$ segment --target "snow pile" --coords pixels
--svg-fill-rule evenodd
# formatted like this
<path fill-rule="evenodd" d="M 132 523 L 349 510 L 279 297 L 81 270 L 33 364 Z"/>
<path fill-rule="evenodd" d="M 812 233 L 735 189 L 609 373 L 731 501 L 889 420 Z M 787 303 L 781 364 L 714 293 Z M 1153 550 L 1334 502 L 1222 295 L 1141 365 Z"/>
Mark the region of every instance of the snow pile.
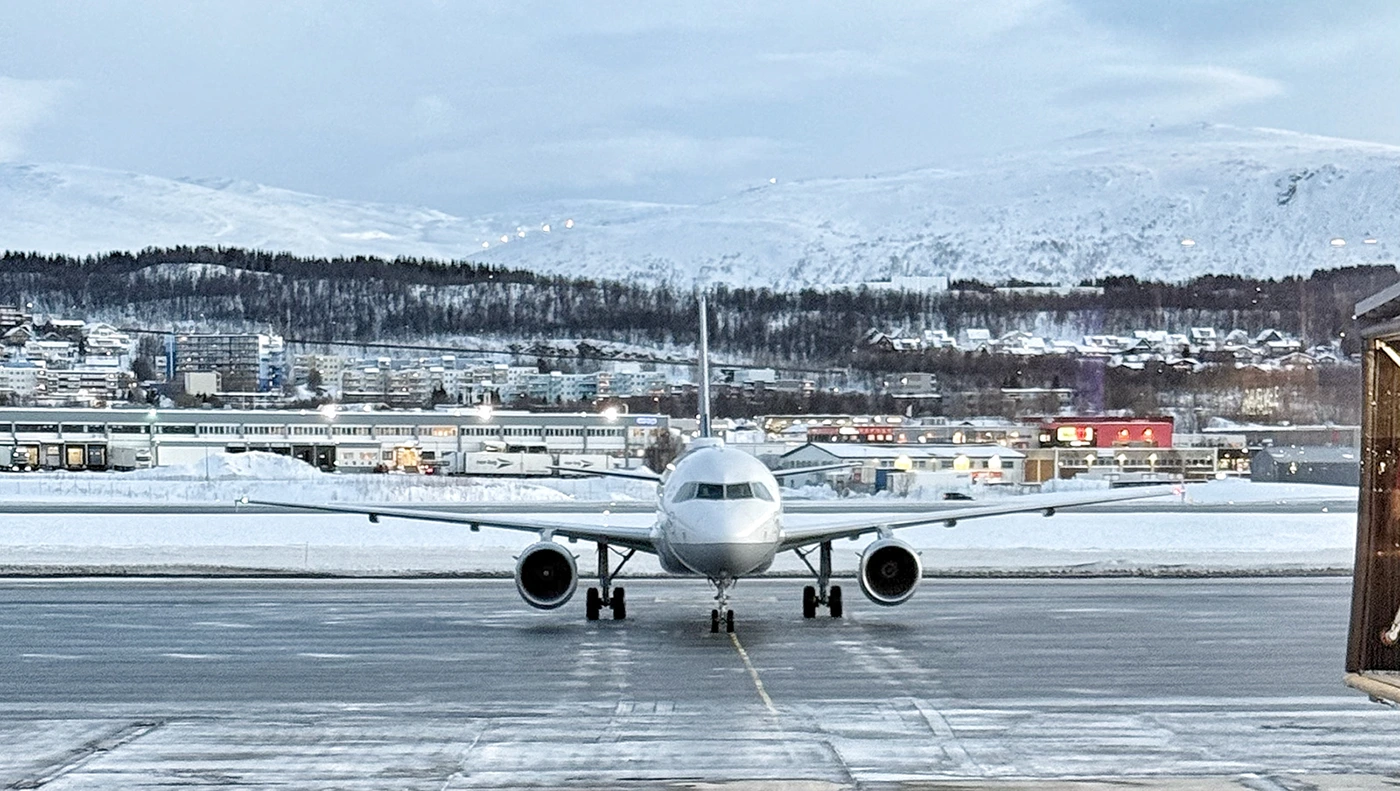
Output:
<path fill-rule="evenodd" d="M 1400 222 L 1400 148 L 1275 130 L 1201 125 L 1085 135 L 977 162 L 863 178 L 831 178 L 763 186 L 700 207 L 600 201 L 571 201 L 464 219 L 424 208 L 341 201 L 241 182 L 181 181 L 68 165 L 0 165 L 0 235 L 10 249 L 81 254 L 176 244 L 244 246 L 316 255 L 412 256 L 476 260 L 542 272 L 594 278 L 721 282 L 769 287 L 828 286 L 835 271 L 849 284 L 920 275 L 1068 283 L 1115 274 L 1183 278 L 1211 272 L 1276 277 L 1353 264 L 1360 239 Z M 1364 249 L 1367 261 L 1393 261 L 1399 249 L 1383 236 Z M 516 235 L 516 228 L 539 228 L 553 222 L 553 232 Z M 1348 240 L 1352 248 L 1328 244 L 1334 236 Z M 558 224 L 564 216 L 576 219 L 571 229 Z"/>
<path fill-rule="evenodd" d="M 311 480 L 320 478 L 325 474 L 297 458 L 261 451 L 251 451 L 243 453 L 216 452 L 208 454 L 204 460 L 188 464 L 166 466 L 129 472 L 125 476 L 133 479 L 164 480 L 180 481 L 185 480 L 206 480 L 217 481 L 241 479 L 290 481 L 299 480 Z"/>
<path fill-rule="evenodd" d="M 1099 491 L 1111 488 L 1110 481 L 1076 477 L 1068 479 L 1051 478 L 1042 483 L 1040 489 L 1041 493 L 1056 493 L 1090 491 Z"/>
<path fill-rule="evenodd" d="M 1275 483 L 1255 482 L 1238 477 L 1199 484 L 1190 484 L 1185 487 L 1184 502 L 1188 504 L 1220 504 L 1271 503 L 1275 504 L 1317 502 L 1358 502 L 1359 487 L 1353 486 L 1298 483 Z"/>
<path fill-rule="evenodd" d="M 219 452 L 193 463 L 126 472 L 38 472 L 0 475 L 0 502 L 158 503 L 229 504 L 242 497 L 305 502 L 418 503 L 554 502 L 570 500 L 609 501 L 655 501 L 655 485 L 619 479 L 579 478 L 526 479 L 424 476 L 399 474 L 325 473 L 292 457 L 263 452 L 231 454 Z"/>

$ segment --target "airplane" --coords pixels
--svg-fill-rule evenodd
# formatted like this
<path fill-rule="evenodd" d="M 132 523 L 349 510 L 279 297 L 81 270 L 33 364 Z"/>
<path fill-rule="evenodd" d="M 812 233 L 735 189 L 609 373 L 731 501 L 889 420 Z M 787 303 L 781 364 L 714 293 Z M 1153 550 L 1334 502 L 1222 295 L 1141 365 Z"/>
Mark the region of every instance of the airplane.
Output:
<path fill-rule="evenodd" d="M 728 446 L 711 431 L 707 300 L 700 296 L 699 401 L 699 436 L 660 474 L 645 468 L 584 471 L 588 474 L 642 480 L 658 485 L 656 520 L 648 527 L 571 523 L 524 517 L 449 513 L 408 508 L 301 503 L 242 498 L 239 503 L 319 512 L 363 514 L 376 523 L 383 517 L 463 524 L 475 531 L 484 526 L 539 534 L 517 557 L 514 575 L 519 594 L 528 605 L 545 610 L 563 607 L 575 594 L 579 578 L 575 556 L 554 539 L 583 540 L 597 543 L 597 586 L 586 589 L 585 618 L 597 621 L 605 607 L 615 620 L 626 619 L 626 588 L 613 585 L 624 566 L 638 552 L 654 554 L 668 573 L 706 578 L 715 589 L 715 604 L 710 613 L 710 632 L 735 631 L 735 613 L 728 600 L 735 581 L 767 571 L 779 552 L 793 551 L 812 573 L 816 584 L 803 587 L 802 615 L 811 620 L 822 607 L 835 619 L 844 616 L 842 587 L 832 584 L 832 541 L 875 533 L 878 537 L 860 555 L 856 579 L 864 596 L 879 606 L 894 606 L 911 599 L 923 575 L 919 552 L 893 534 L 901 528 L 940 523 L 952 527 L 962 520 L 1006 514 L 1039 512 L 1051 517 L 1061 508 L 1169 495 L 1169 488 L 1015 497 L 993 504 L 968 506 L 900 517 L 864 517 L 809 526 L 792 525 L 785 517 L 779 478 L 847 468 L 846 463 L 772 470 L 748 452 Z M 816 552 L 817 565 L 808 558 Z"/>

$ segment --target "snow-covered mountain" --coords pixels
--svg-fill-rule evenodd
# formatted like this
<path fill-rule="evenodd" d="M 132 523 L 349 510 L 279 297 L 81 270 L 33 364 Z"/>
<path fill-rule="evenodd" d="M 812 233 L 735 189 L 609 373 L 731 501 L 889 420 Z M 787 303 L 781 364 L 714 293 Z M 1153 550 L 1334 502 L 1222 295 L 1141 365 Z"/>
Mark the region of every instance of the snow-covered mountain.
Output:
<path fill-rule="evenodd" d="M 354 255 L 463 257 L 472 237 L 485 233 L 463 219 L 429 209 L 338 200 L 233 180 L 176 180 L 98 168 L 50 164 L 0 164 L 0 249 L 84 254 L 114 250 L 137 250 L 148 246 L 217 245 L 291 251 L 308 255 Z"/>
<path fill-rule="evenodd" d="M 340 201 L 238 182 L 178 181 L 88 168 L 48 165 L 0 166 L 0 248 L 82 253 L 175 244 L 239 245 L 322 255 L 355 253 L 465 258 L 540 271 L 611 278 L 720 281 L 785 286 L 864 282 L 908 274 L 1066 282 L 1112 274 L 1176 280 L 1210 272 L 1278 276 L 1358 263 L 1394 261 L 1400 240 L 1400 147 L 1305 135 L 1286 131 L 1202 125 L 1122 133 L 1097 132 L 960 166 L 874 176 L 772 184 L 699 206 L 590 201 L 549 204 L 467 220 L 427 209 Z"/>

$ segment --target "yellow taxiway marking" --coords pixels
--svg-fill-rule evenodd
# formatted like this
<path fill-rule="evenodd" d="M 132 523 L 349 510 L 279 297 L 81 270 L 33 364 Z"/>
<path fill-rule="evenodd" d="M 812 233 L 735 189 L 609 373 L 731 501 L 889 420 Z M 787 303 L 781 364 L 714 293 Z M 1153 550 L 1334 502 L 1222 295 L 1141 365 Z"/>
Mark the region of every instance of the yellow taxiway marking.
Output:
<path fill-rule="evenodd" d="M 770 713 L 776 716 L 778 713 L 759 676 L 746 651 L 735 634 L 730 631 L 729 636 L 748 672 L 763 703 Z"/>

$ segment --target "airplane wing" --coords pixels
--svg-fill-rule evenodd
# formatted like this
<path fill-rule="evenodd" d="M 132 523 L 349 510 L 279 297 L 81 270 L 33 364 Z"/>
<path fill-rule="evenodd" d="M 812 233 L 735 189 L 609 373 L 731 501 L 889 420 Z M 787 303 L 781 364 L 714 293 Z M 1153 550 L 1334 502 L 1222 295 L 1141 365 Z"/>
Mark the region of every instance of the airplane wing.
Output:
<path fill-rule="evenodd" d="M 1152 487 L 1127 490 L 1107 490 L 1100 493 L 1077 492 L 1061 494 L 1008 497 L 998 503 L 938 510 L 911 516 L 892 516 L 835 522 L 799 527 L 784 527 L 781 550 L 787 550 L 819 542 L 843 538 L 852 538 L 866 533 L 931 524 L 942 523 L 949 527 L 964 519 L 1020 513 L 1041 512 L 1051 517 L 1058 509 L 1105 503 L 1127 501 L 1176 494 L 1180 491 L 1173 487 Z"/>
<path fill-rule="evenodd" d="M 620 546 L 647 552 L 656 552 L 650 528 L 642 527 L 582 524 L 500 515 L 478 515 L 404 508 L 299 503 L 241 498 L 238 504 L 269 506 L 327 513 L 363 514 L 376 523 L 383 517 L 468 525 L 473 531 L 483 526 L 518 531 L 539 533 L 593 541 L 603 541 Z"/>
<path fill-rule="evenodd" d="M 785 477 L 846 469 L 850 469 L 857 465 L 849 463 L 832 463 L 812 466 L 771 470 L 771 474 L 776 478 L 780 479 Z"/>
<path fill-rule="evenodd" d="M 656 483 L 661 482 L 661 476 L 644 467 L 629 469 L 619 469 L 597 470 L 574 466 L 550 465 L 548 469 L 561 472 L 582 475 L 605 477 L 612 477 Z"/>

